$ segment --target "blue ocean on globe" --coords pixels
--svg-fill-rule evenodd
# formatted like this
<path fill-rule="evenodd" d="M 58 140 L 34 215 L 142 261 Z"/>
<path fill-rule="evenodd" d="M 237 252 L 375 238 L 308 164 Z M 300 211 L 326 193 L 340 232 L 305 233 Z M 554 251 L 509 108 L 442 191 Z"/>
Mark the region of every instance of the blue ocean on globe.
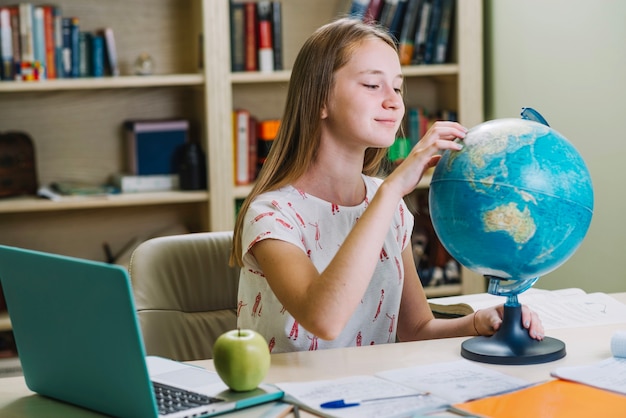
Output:
<path fill-rule="evenodd" d="M 594 197 L 591 178 L 585 162 L 571 143 L 557 131 L 547 125 L 531 120 L 510 118 L 488 121 L 470 129 L 463 142 L 464 148 L 460 151 L 445 151 L 434 171 L 429 192 L 429 208 L 434 229 L 443 246 L 459 263 L 480 274 L 508 280 L 523 280 L 547 274 L 561 265 L 574 254 L 586 235 L 593 215 Z"/>

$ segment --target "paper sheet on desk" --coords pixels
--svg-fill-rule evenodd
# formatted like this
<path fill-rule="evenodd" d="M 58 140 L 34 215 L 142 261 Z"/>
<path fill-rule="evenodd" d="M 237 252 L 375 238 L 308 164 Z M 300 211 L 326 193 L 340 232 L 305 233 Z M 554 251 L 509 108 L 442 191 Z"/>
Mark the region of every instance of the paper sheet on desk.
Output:
<path fill-rule="evenodd" d="M 620 393 L 626 395 L 626 331 L 619 331 L 613 334 L 611 341 L 611 350 L 613 357 L 608 358 L 600 362 L 589 365 L 575 366 L 568 366 L 557 368 L 551 372 L 553 377 L 585 384 L 598 388 Z"/>
<path fill-rule="evenodd" d="M 604 293 L 586 293 L 582 289 L 572 288 L 556 290 L 545 290 L 532 288 L 518 296 L 520 303 L 525 304 L 538 313 L 546 330 L 565 328 L 583 327 L 619 323 L 623 323 L 626 316 L 626 305 L 618 301 L 614 298 Z M 475 310 L 482 309 L 503 303 L 506 297 L 496 296 L 486 293 L 477 294 L 452 297 L 428 299 L 429 301 L 442 304 L 467 303 Z"/>
<path fill-rule="evenodd" d="M 435 363 L 427 365 L 393 369 L 378 373 L 374 376 L 358 376 L 332 380 L 277 384 L 286 394 L 286 399 L 295 398 L 301 406 L 327 417 L 385 417 L 404 416 L 408 413 L 425 413 L 443 409 L 451 404 L 520 389 L 529 385 L 526 381 L 487 368 L 464 359 L 455 361 Z M 370 403 L 366 403 L 360 406 L 336 410 L 320 409 L 319 404 L 338 399 L 363 399 L 429 392 L 430 396 L 404 398 Z"/>
<path fill-rule="evenodd" d="M 402 417 L 412 414 L 445 409 L 449 403 L 445 400 L 432 395 L 410 397 L 373 402 L 366 402 L 358 406 L 336 409 L 324 409 L 319 406 L 325 402 L 341 399 L 349 400 L 388 397 L 420 393 L 414 389 L 378 377 L 366 375 L 362 376 L 353 376 L 340 379 L 282 383 L 276 384 L 286 393 L 285 400 L 294 403 L 323 417 L 358 418 Z"/>

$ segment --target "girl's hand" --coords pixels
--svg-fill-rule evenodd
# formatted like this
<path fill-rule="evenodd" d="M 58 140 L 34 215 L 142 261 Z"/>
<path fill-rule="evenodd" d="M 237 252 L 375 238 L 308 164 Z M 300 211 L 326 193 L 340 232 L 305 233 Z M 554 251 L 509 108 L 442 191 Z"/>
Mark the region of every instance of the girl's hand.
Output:
<path fill-rule="evenodd" d="M 402 196 L 404 196 L 412 191 L 417 185 L 421 179 L 425 171 L 431 167 L 435 166 L 441 157 L 441 152 L 448 149 L 455 150 L 459 150 L 463 147 L 461 143 L 455 142 L 455 140 L 464 138 L 468 129 L 456 122 L 444 121 L 436 121 L 410 152 L 406 158 L 388 177 L 386 181 L 397 185 Z"/>
<path fill-rule="evenodd" d="M 491 336 L 501 327 L 504 310 L 504 305 L 498 305 L 498 306 L 486 309 L 477 310 L 473 315 L 474 327 L 478 335 L 487 336 Z M 522 323 L 524 328 L 527 329 L 531 338 L 541 341 L 545 335 L 544 329 L 538 314 L 523 304 L 522 309 Z"/>

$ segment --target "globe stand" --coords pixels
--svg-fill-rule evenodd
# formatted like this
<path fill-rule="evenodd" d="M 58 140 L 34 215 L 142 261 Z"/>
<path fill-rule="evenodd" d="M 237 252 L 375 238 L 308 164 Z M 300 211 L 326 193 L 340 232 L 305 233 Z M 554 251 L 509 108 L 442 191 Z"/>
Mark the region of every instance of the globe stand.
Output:
<path fill-rule="evenodd" d="M 488 337 L 482 336 L 474 337 L 462 343 L 461 354 L 464 358 L 475 361 L 492 364 L 517 365 L 538 364 L 557 360 L 566 356 L 565 344 L 556 338 L 546 337 L 541 341 L 531 338 L 526 328 L 522 324 L 522 307 L 517 298 L 517 294 L 527 289 L 521 290 L 517 287 L 512 293 L 507 295 L 507 301 L 504 305 L 503 321 L 498 331 L 492 336 Z M 494 280 L 501 281 L 497 278 L 491 278 L 489 293 L 502 295 L 501 288 Z M 524 282 L 523 285 L 530 287 L 537 280 L 532 278 L 532 283 Z"/>

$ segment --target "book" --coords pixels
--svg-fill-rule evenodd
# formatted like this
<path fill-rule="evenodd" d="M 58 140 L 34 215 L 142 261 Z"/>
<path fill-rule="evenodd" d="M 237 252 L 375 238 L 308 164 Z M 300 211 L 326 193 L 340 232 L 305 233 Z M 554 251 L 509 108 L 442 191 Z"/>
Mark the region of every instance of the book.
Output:
<path fill-rule="evenodd" d="M 282 27 L 282 7 L 280 1 L 271 1 L 271 20 L 273 47 L 274 70 L 283 70 L 284 67 L 283 62 L 283 45 L 282 38 L 283 34 Z"/>
<path fill-rule="evenodd" d="M 91 60 L 91 51 L 90 51 L 92 43 L 91 38 L 91 33 L 82 31 L 79 31 L 78 36 L 78 77 L 88 77 L 92 75 Z"/>
<path fill-rule="evenodd" d="M 530 417 L 561 418 L 593 417 L 612 418 L 623 417 L 626 410 L 626 396 L 620 395 L 585 385 L 561 380 L 553 380 L 499 396 L 494 396 L 454 405 L 455 409 L 466 413 L 493 418 L 526 418 Z"/>
<path fill-rule="evenodd" d="M 10 8 L 0 8 L 0 56 L 2 61 L 2 65 L 0 69 L 0 78 L 3 80 L 13 80 L 13 44 L 12 39 L 11 16 Z"/>
<path fill-rule="evenodd" d="M 72 54 L 71 49 L 72 45 L 71 34 L 71 18 L 67 17 L 62 17 L 62 63 L 63 61 L 62 70 L 62 78 L 72 78 Z"/>
<path fill-rule="evenodd" d="M 348 14 L 351 17 L 356 19 L 363 20 L 368 7 L 369 7 L 370 0 L 352 0 Z"/>
<path fill-rule="evenodd" d="M 398 0 L 384 0 L 383 5 L 378 21 L 380 25 L 389 29 L 391 25 L 391 22 L 395 14 L 395 11 L 398 4 Z"/>
<path fill-rule="evenodd" d="M 45 69 L 46 59 L 45 41 L 44 22 L 44 9 L 40 6 L 33 7 L 33 15 L 32 26 L 34 54 L 34 61 L 40 65 Z M 45 70 L 41 73 L 41 78 L 45 78 Z"/>
<path fill-rule="evenodd" d="M 235 109 L 233 112 L 233 130 L 234 136 L 233 140 L 234 160 L 234 176 L 236 185 L 244 185 L 249 184 L 256 178 L 257 158 L 257 144 L 256 120 L 247 109 Z"/>
<path fill-rule="evenodd" d="M 104 76 L 105 72 L 105 43 L 103 35 L 95 33 L 88 38 L 91 43 L 89 50 L 90 54 L 90 61 L 91 76 L 96 77 L 100 77 Z"/>
<path fill-rule="evenodd" d="M 79 26 L 79 19 L 76 17 L 71 17 L 70 20 L 70 57 L 71 65 L 70 63 L 71 71 L 70 73 L 72 78 L 77 78 L 80 74 L 80 56 L 79 33 L 80 33 Z"/>
<path fill-rule="evenodd" d="M 231 0 L 230 5 L 230 26 L 231 70 L 232 72 L 245 71 L 245 7 L 243 3 L 235 2 Z"/>
<path fill-rule="evenodd" d="M 442 64 L 448 62 L 449 48 L 450 41 L 454 25 L 453 25 L 455 2 L 454 0 L 442 0 L 442 11 L 439 29 L 435 43 L 435 49 L 433 62 L 437 64 Z"/>
<path fill-rule="evenodd" d="M 110 75 L 113 76 L 119 76 L 120 72 L 119 68 L 116 44 L 113 29 L 108 27 L 103 30 L 105 50 L 105 68 L 107 68 Z"/>
<path fill-rule="evenodd" d="M 21 62 L 32 63 L 35 61 L 33 30 L 33 5 L 30 3 L 19 3 L 19 23 L 20 35 L 21 57 Z"/>
<path fill-rule="evenodd" d="M 62 18 L 61 9 L 56 6 L 52 6 L 52 10 L 54 29 L 54 39 L 55 61 L 55 65 L 56 67 L 55 72 L 56 78 L 62 78 L 64 75 L 63 46 L 63 37 Z"/>
<path fill-rule="evenodd" d="M 265 162 L 271 148 L 273 142 L 276 137 L 280 123 L 280 119 L 270 119 L 266 120 L 262 120 L 258 121 L 257 126 L 257 172 L 259 171 Z"/>
<path fill-rule="evenodd" d="M 272 3 L 268 0 L 262 0 L 257 3 L 258 51 L 258 69 L 262 72 L 270 72 L 274 71 L 274 55 L 272 21 Z"/>
<path fill-rule="evenodd" d="M 393 416 L 415 416 L 413 414 L 425 414 L 446 409 L 449 405 L 508 391 L 513 391 L 526 387 L 530 384 L 524 380 L 510 376 L 466 360 L 462 360 L 387 370 L 373 375 L 350 376 L 337 379 L 276 383 L 284 391 L 286 400 L 318 415 L 326 417 L 370 417 Z M 362 401 L 349 408 L 332 409 L 321 406 L 331 402 L 349 399 Z M 381 401 L 366 402 L 377 398 Z"/>
<path fill-rule="evenodd" d="M 113 177 L 113 185 L 122 193 L 127 193 L 150 192 L 176 190 L 179 188 L 179 176 L 176 174 L 152 175 L 132 175 L 118 174 Z"/>
<path fill-rule="evenodd" d="M 124 128 L 126 140 L 127 158 L 127 173 L 133 175 L 156 175 L 173 174 L 177 173 L 176 152 L 179 147 L 188 141 L 189 121 L 182 119 L 173 119 L 171 120 L 128 120 L 124 122 Z"/>
<path fill-rule="evenodd" d="M 363 16 L 363 21 L 367 23 L 371 23 L 378 22 L 384 4 L 384 0 L 370 0 L 367 8 Z"/>
<path fill-rule="evenodd" d="M 441 21 L 442 9 L 442 0 L 432 0 L 432 4 L 431 15 L 426 38 L 426 42 L 424 52 L 424 64 L 432 64 L 434 61 L 436 43 Z"/>
<path fill-rule="evenodd" d="M 395 12 L 390 22 L 388 29 L 390 33 L 397 41 L 399 40 L 405 13 L 406 9 L 408 5 L 408 0 L 399 0 L 395 8 Z"/>
<path fill-rule="evenodd" d="M 11 23 L 12 40 L 13 62 L 13 80 L 21 80 L 21 40 L 19 18 L 20 20 L 20 13 L 19 6 L 11 6 L 9 7 Z"/>
<path fill-rule="evenodd" d="M 409 65 L 413 56 L 414 46 L 414 38 L 420 10 L 421 0 L 408 0 L 408 1 L 401 29 L 398 46 L 400 61 L 401 65 Z"/>
<path fill-rule="evenodd" d="M 626 331 L 617 331 L 611 336 L 610 347 L 612 356 L 599 362 L 587 365 L 558 367 L 551 372 L 552 376 L 560 379 L 567 380 L 626 395 L 626 381 L 623 376 L 626 376 Z"/>
<path fill-rule="evenodd" d="M 44 40 L 45 56 L 46 78 L 49 79 L 56 79 L 57 77 L 56 68 L 57 70 L 56 62 L 55 39 L 55 25 L 54 6 L 48 5 L 42 6 L 44 15 Z"/>
<path fill-rule="evenodd" d="M 245 71 L 258 71 L 258 39 L 257 26 L 258 22 L 257 11 L 257 3 L 249 1 L 244 3 L 245 8 L 244 11 L 244 18 L 245 28 L 244 37 L 245 41 L 244 45 L 245 57 Z"/>
<path fill-rule="evenodd" d="M 425 63 L 425 55 L 427 39 L 429 31 L 429 25 L 430 25 L 433 0 L 423 0 L 419 14 L 419 21 L 417 24 L 414 43 L 414 51 L 411 63 L 417 65 Z"/>

